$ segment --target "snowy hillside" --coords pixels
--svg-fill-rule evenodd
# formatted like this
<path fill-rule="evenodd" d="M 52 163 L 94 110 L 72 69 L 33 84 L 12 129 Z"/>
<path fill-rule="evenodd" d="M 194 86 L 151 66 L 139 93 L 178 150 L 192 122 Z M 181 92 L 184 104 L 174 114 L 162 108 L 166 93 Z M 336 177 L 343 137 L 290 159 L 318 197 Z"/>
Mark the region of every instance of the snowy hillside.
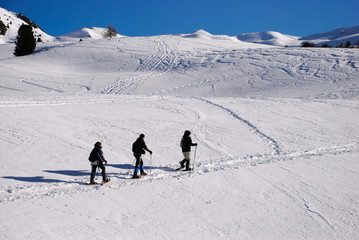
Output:
<path fill-rule="evenodd" d="M 358 49 L 320 48 L 286 48 L 245 42 L 233 37 L 214 35 L 202 30 L 190 34 L 168 35 L 148 37 L 123 37 L 108 39 L 83 38 L 81 42 L 74 36 L 51 42 L 38 43 L 36 53 L 18 58 L 13 55 L 14 43 L 0 44 L 0 146 L 1 154 L 0 177 L 1 239 L 97 239 L 240 239 L 263 240 L 281 239 L 316 240 L 346 240 L 359 239 L 359 140 L 359 53 Z M 108 161 L 106 172 L 111 182 L 105 185 L 86 186 L 90 179 L 89 155 L 96 141 L 102 141 L 104 156 Z M 154 155 L 143 155 L 145 170 L 149 175 L 140 179 L 130 179 L 134 168 L 134 159 L 131 149 L 132 144 L 142 132 L 146 135 L 145 142 Z M 183 133 L 187 129 L 192 132 L 192 140 L 199 145 L 192 148 L 191 163 L 194 170 L 189 172 L 175 171 L 183 157 L 179 144 Z M 101 174 L 97 173 L 96 181 L 101 182 Z"/>
<path fill-rule="evenodd" d="M 136 37 L 94 40 L 45 43 L 38 44 L 35 55 L 18 58 L 13 56 L 14 45 L 1 45 L 0 71 L 5 74 L 0 75 L 2 85 L 1 94 L 8 97 L 17 96 L 60 95 L 90 93 L 102 94 L 199 96 L 224 97 L 299 97 L 322 98 L 358 98 L 356 87 L 358 76 L 358 51 L 354 49 L 333 49 L 277 48 L 272 46 L 242 42 L 238 40 L 219 38 L 211 38 L 166 35 L 151 37 Z"/>
<path fill-rule="evenodd" d="M 353 45 L 359 42 L 359 26 L 355 26 L 353 27 L 348 27 L 336 29 L 328 32 L 321 33 L 315 34 L 300 38 L 301 41 L 306 41 L 311 42 L 317 45 L 318 46 L 322 46 L 323 44 L 327 44 L 330 46 L 335 47 L 340 45 L 341 44 L 344 46 L 348 41 Z"/>
<path fill-rule="evenodd" d="M 18 14 L 8 11 L 5 9 L 0 7 L 0 19 L 6 27 L 8 29 L 7 30 L 4 36 L 0 34 L 0 44 L 7 43 L 11 43 L 15 41 L 16 41 L 17 34 L 19 27 L 23 24 L 29 24 L 24 21 L 24 20 L 20 18 Z M 41 40 L 45 42 L 52 41 L 53 37 L 47 34 L 41 29 L 36 25 L 38 27 L 34 27 L 33 30 L 35 38 L 41 38 Z"/>
<path fill-rule="evenodd" d="M 270 31 L 265 31 L 267 32 L 246 33 L 238 35 L 237 38 L 242 41 L 256 43 L 271 45 L 278 46 L 299 46 L 301 42 L 301 41 L 297 40 L 301 37 L 298 37 L 289 35 L 285 35 L 278 32 Z"/>

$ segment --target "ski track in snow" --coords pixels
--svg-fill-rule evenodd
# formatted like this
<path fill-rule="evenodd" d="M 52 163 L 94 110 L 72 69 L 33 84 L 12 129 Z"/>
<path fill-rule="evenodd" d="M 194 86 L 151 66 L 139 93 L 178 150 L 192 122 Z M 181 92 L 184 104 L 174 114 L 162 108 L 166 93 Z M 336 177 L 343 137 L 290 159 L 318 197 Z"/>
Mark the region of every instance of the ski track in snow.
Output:
<path fill-rule="evenodd" d="M 173 45 L 173 50 L 160 36 L 153 39 L 155 40 L 147 40 L 152 47 L 152 53 L 145 57 L 144 59 L 140 58 L 139 61 L 139 65 L 135 71 L 135 75 L 127 78 L 120 77 L 115 83 L 100 91 L 102 95 L 103 94 L 136 94 L 137 92 L 144 84 L 148 80 L 159 76 L 165 74 L 170 71 L 179 71 L 186 68 L 187 59 L 179 54 L 176 48 L 176 44 Z"/>
<path fill-rule="evenodd" d="M 63 90 L 60 90 L 53 88 L 42 85 L 28 81 L 24 79 L 20 80 L 22 83 L 37 87 L 53 91 L 61 93 L 65 93 L 64 92 Z"/>
<path fill-rule="evenodd" d="M 237 169 L 245 167 L 254 167 L 263 164 L 268 164 L 304 158 L 309 158 L 317 156 L 334 155 L 338 155 L 346 153 L 354 153 L 359 152 L 359 142 L 345 144 L 318 148 L 309 149 L 300 152 L 294 151 L 286 152 L 282 152 L 276 155 L 268 154 L 262 154 L 250 155 L 242 157 L 229 157 L 221 159 L 214 159 L 195 163 L 195 170 L 190 172 L 173 172 L 176 166 L 169 165 L 157 166 L 166 170 L 150 169 L 153 175 L 136 180 L 130 179 L 132 171 L 117 173 L 108 172 L 112 180 L 108 185 L 102 186 L 86 186 L 86 181 L 88 180 L 88 176 L 80 178 L 76 178 L 72 181 L 68 182 L 50 183 L 42 183 L 30 185 L 17 185 L 8 187 L 4 186 L 0 187 L 0 202 L 3 204 L 10 202 L 44 198 L 49 197 L 54 197 L 62 195 L 71 195 L 83 192 L 88 192 L 106 189 L 119 189 L 133 185 L 141 185 L 155 181 L 161 181 L 168 178 L 179 179 L 191 177 L 193 175 L 201 175 L 214 172 L 232 169 Z M 314 213 L 314 210 L 307 207 L 308 211 Z"/>
<path fill-rule="evenodd" d="M 269 143 L 269 144 L 273 150 L 273 155 L 279 155 L 280 153 L 280 148 L 277 142 L 278 141 L 276 141 L 262 132 L 255 126 L 252 123 L 245 119 L 241 117 L 236 113 L 230 109 L 210 101 L 211 100 L 201 98 L 200 100 L 205 102 L 209 104 L 219 108 L 227 112 L 232 116 L 240 121 L 246 125 L 257 135 L 265 141 Z"/>
<path fill-rule="evenodd" d="M 294 192 L 292 191 L 288 191 L 288 190 L 285 186 L 281 185 L 280 186 L 269 182 L 260 175 L 252 171 L 252 173 L 257 175 L 260 179 L 261 178 L 268 183 L 273 187 L 290 199 L 292 199 L 294 203 L 298 206 L 298 209 L 304 209 L 301 211 L 306 211 L 316 223 L 322 227 L 322 228 L 327 229 L 330 235 L 335 235 L 335 239 L 344 239 L 341 235 L 336 229 L 334 225 L 330 223 L 330 221 L 322 214 L 319 211 L 315 210 L 311 207 L 309 202 L 299 193 Z"/>

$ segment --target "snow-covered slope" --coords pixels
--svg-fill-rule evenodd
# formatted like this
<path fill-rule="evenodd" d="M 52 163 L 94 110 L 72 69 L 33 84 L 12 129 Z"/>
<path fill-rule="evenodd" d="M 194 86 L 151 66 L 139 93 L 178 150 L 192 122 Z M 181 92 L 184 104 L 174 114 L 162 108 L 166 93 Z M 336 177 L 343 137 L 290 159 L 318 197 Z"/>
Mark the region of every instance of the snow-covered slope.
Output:
<path fill-rule="evenodd" d="M 322 33 L 315 34 L 300 38 L 299 40 L 303 41 L 311 42 L 317 45 L 318 46 L 322 46 L 323 44 L 327 44 L 330 46 L 335 47 L 340 45 L 341 43 L 344 47 L 348 41 L 353 45 L 358 43 L 359 39 L 359 26 L 354 26 L 352 27 L 348 27 L 340 28 L 330 31 Z"/>
<path fill-rule="evenodd" d="M 6 26 L 7 30 L 5 35 L 0 35 L 0 44 L 5 43 L 11 43 L 15 41 L 16 41 L 17 34 L 19 27 L 23 24 L 28 24 L 18 16 L 18 14 L 8 11 L 5 9 L 0 7 L 0 19 L 4 24 Z M 52 41 L 53 37 L 44 32 L 43 30 L 38 27 L 34 27 L 33 30 L 35 38 L 41 38 L 41 40 L 45 42 Z"/>
<path fill-rule="evenodd" d="M 296 46 L 300 45 L 299 37 L 289 35 L 285 35 L 278 32 L 270 31 L 265 31 L 267 32 L 246 33 L 241 34 L 236 37 L 240 40 L 248 42 L 264 44 L 278 46 Z"/>
<path fill-rule="evenodd" d="M 14 46 L 10 45 L 1 45 L 0 67 L 2 87 L 1 92 L 2 96 L 33 96 L 45 94 L 54 94 L 58 95 L 88 93 L 110 94 L 198 96 L 251 97 L 255 96 L 280 97 L 345 98 L 359 97 L 355 87 L 358 76 L 358 51 L 354 49 L 333 49 L 277 48 L 267 45 L 249 43 L 230 39 L 189 38 L 184 36 L 165 36 L 92 40 L 45 43 L 39 44 L 34 55 L 18 58 L 12 55 Z"/>

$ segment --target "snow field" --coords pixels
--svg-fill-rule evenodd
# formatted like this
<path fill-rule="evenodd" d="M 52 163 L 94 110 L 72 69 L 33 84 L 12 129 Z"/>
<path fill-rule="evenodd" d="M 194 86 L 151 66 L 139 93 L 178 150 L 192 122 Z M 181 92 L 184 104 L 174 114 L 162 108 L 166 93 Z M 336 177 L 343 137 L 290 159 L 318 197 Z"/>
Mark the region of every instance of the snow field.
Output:
<path fill-rule="evenodd" d="M 4 74 L 0 76 L 3 96 L 11 96 L 61 95 L 93 93 L 131 95 L 160 95 L 226 97 L 234 96 L 257 97 L 344 98 L 356 98 L 358 94 L 356 80 L 359 74 L 358 67 L 358 51 L 351 49 L 316 49 L 276 48 L 237 41 L 213 40 L 205 42 L 195 39 L 176 36 L 159 36 L 143 38 L 122 38 L 111 40 L 97 40 L 78 42 L 44 43 L 39 45 L 37 54 L 21 58 L 12 58 L 13 46 L 9 44 L 0 46 L 5 57 L 0 59 L 0 69 Z"/>
<path fill-rule="evenodd" d="M 4 213 L 1 218 L 6 230 L 4 238 L 32 238 L 65 239 L 74 235 L 79 239 L 104 239 L 110 237 L 124 239 L 162 238 L 167 239 L 187 239 L 193 235 L 200 239 L 235 239 L 239 236 L 244 239 L 289 239 L 349 239 L 357 234 L 358 207 L 356 203 L 358 175 L 356 164 L 359 148 L 359 143 L 352 140 L 359 133 L 358 125 L 354 123 L 359 110 L 354 100 L 314 100 L 217 98 L 209 99 L 168 97 L 114 96 L 97 97 L 92 98 L 81 97 L 52 100 L 41 99 L 31 102 L 2 102 L 2 150 L 5 154 L 6 164 L 1 167 L 1 202 Z M 93 144 L 98 140 L 102 141 L 104 153 L 109 162 L 107 169 L 108 175 L 112 180 L 108 185 L 91 187 L 85 185 L 89 180 L 90 168 L 87 158 Z M 147 170 L 151 175 L 137 181 L 128 179 L 133 169 L 131 152 L 131 144 L 141 132 L 146 133 L 146 141 L 153 154 L 151 164 L 149 154 L 144 157 Z M 193 140 L 199 144 L 195 164 L 196 172 L 172 172 L 182 158 L 178 144 L 185 128 L 193 131 Z M 11 217 L 19 214 L 23 216 L 21 220 Z M 332 128 L 334 119 L 341 123 Z M 23 225 L 21 232 L 17 232 L 17 227 Z"/>

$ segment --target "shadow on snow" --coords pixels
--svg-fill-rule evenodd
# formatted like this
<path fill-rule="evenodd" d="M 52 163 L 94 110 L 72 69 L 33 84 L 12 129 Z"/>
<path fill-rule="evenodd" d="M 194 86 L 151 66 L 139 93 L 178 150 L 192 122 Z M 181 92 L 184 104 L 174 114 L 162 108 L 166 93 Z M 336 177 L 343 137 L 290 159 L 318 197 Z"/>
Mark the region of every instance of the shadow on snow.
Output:
<path fill-rule="evenodd" d="M 112 177 L 116 177 L 122 179 L 127 178 L 125 177 L 133 174 L 134 166 L 130 164 L 106 164 L 106 172 L 108 176 Z M 74 181 L 67 181 L 58 179 L 46 178 L 44 176 L 24 177 L 9 176 L 5 176 L 1 178 L 12 179 L 18 181 L 38 183 L 74 183 Z M 68 176 L 79 177 L 87 176 L 90 177 L 91 171 L 89 170 L 43 170 L 43 172 Z M 154 170 L 160 170 L 168 172 L 172 172 L 173 168 L 165 166 L 160 167 L 148 166 L 144 166 L 146 172 L 151 172 Z M 126 172 L 117 172 L 109 171 L 109 167 L 118 169 L 127 170 Z M 100 169 L 97 169 L 96 176 L 101 175 Z"/>
<path fill-rule="evenodd" d="M 64 183 L 68 181 L 64 181 L 56 179 L 49 179 L 42 177 L 44 176 L 27 177 L 18 177 L 10 176 L 6 176 L 2 178 L 17 180 L 18 181 L 30 182 L 47 183 L 59 183 L 63 182 Z"/>

